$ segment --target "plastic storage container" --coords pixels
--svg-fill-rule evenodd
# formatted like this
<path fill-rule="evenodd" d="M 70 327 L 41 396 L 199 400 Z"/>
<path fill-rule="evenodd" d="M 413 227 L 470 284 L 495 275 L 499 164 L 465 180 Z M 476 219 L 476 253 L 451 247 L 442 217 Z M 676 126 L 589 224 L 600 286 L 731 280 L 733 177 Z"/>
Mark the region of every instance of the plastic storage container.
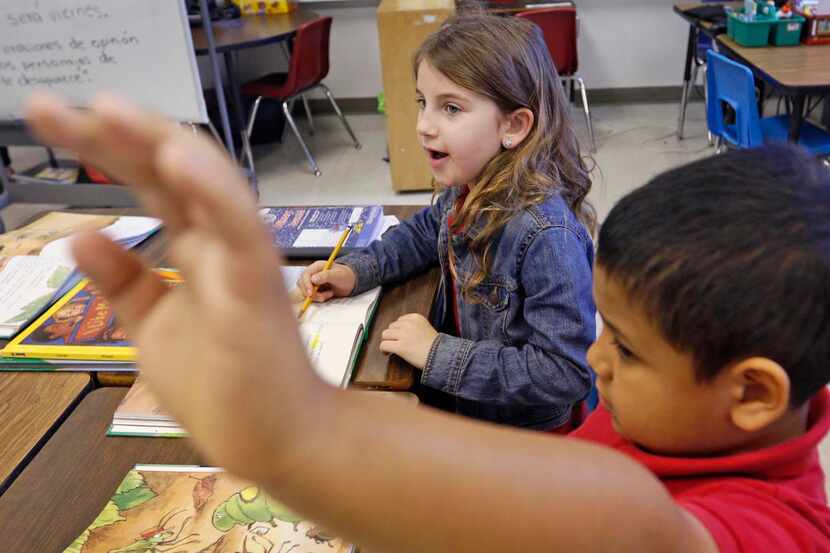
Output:
<path fill-rule="evenodd" d="M 756 2 L 756 13 L 759 15 L 768 17 L 773 18 L 776 16 L 777 10 L 776 6 L 773 4 L 769 4 L 765 2 Z"/>
<path fill-rule="evenodd" d="M 727 20 L 727 33 L 730 38 L 740 45 L 747 47 L 760 47 L 768 45 L 770 39 L 771 27 L 776 24 L 776 20 L 765 16 L 757 15 L 752 20 L 746 20 L 742 19 L 742 12 L 737 11 L 729 13 Z"/>
<path fill-rule="evenodd" d="M 773 23 L 773 27 L 771 35 L 771 43 L 777 46 L 792 46 L 800 43 L 802 29 L 805 19 L 794 14 L 792 17 L 779 19 Z"/>

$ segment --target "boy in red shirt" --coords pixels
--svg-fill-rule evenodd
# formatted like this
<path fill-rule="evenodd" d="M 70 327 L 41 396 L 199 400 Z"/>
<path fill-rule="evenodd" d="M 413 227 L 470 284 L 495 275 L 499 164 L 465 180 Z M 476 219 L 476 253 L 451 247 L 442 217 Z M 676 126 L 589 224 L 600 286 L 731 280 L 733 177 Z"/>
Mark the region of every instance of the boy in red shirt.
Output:
<path fill-rule="evenodd" d="M 43 141 L 71 149 L 134 188 L 153 213 L 166 219 L 173 262 L 182 270 L 187 284 L 170 290 L 137 257 L 95 234 L 76 241 L 78 264 L 110 298 L 138 347 L 143 375 L 210 462 L 265 485 L 278 498 L 331 531 L 374 552 L 545 551 L 721 551 L 830 551 L 830 521 L 816 447 L 830 425 L 826 385 L 830 372 L 830 173 L 806 155 L 785 147 L 731 153 L 703 160 L 660 176 L 616 205 L 600 232 L 594 294 L 606 325 L 589 353 L 603 405 L 572 438 L 544 435 L 488 425 L 366 394 L 354 394 L 325 386 L 310 368 L 285 291 L 272 268 L 278 259 L 257 216 L 253 199 L 235 168 L 210 142 L 114 99 L 102 99 L 86 112 L 71 111 L 54 98 L 41 95 L 30 102 L 29 120 Z"/>

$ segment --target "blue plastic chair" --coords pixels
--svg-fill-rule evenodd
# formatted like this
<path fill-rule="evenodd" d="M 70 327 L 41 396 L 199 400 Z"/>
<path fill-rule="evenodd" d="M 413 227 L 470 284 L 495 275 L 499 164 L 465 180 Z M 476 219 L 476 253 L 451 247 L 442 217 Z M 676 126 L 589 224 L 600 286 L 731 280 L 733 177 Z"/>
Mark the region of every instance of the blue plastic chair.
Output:
<path fill-rule="evenodd" d="M 760 118 L 756 100 L 753 74 L 749 68 L 711 50 L 707 54 L 708 75 L 707 82 L 707 122 L 711 133 L 725 142 L 739 148 L 755 148 L 771 142 L 787 142 L 789 131 L 789 115 Z M 830 134 L 805 120 L 800 130 L 799 145 L 819 156 L 830 155 Z M 734 123 L 725 122 L 724 104 L 729 105 L 734 112 Z"/>

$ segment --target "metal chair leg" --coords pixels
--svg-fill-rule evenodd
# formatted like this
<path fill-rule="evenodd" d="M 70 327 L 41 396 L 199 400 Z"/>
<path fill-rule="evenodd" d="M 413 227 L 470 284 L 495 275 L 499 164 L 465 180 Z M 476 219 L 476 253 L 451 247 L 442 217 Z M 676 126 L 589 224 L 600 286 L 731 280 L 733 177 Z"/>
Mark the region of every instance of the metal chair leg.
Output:
<path fill-rule="evenodd" d="M 315 176 L 320 176 L 321 172 L 316 163 L 307 146 L 301 136 L 291 115 L 290 102 L 284 101 L 282 104 L 283 111 L 287 121 L 298 140 L 306 156 Z"/>
<path fill-rule="evenodd" d="M 588 102 L 586 89 L 584 81 L 581 77 L 576 77 L 580 87 L 584 113 L 591 143 L 591 152 L 596 152 L 596 145 L 591 117 Z"/>
<path fill-rule="evenodd" d="M 342 113 L 331 92 L 326 85 L 319 83 L 317 86 L 322 89 L 332 105 L 337 115 L 351 137 L 354 143 L 355 149 L 361 149 L 362 147 L 347 121 L 345 117 Z"/>
<path fill-rule="evenodd" d="M 250 140 L 253 128 L 258 110 L 263 99 L 263 96 L 258 96 L 253 105 L 247 126 L 245 131 L 249 140 Z"/>
<path fill-rule="evenodd" d="M 301 95 L 305 110 L 308 119 L 309 127 L 309 131 L 311 135 L 314 135 L 315 130 L 314 128 L 312 116 L 308 100 L 305 94 Z"/>

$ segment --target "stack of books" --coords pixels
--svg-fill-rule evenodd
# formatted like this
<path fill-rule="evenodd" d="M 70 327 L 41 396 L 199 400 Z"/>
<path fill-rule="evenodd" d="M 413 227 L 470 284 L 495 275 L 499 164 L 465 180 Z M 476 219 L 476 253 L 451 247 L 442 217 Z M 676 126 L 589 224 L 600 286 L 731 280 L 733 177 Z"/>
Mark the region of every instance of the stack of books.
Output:
<path fill-rule="evenodd" d="M 58 212 L 52 212 L 24 227 L 0 236 L 0 338 L 29 336 L 35 333 L 35 327 L 48 326 L 52 339 L 45 341 L 54 345 L 60 342 L 59 336 L 67 333 L 71 322 L 78 319 L 78 304 L 61 310 L 67 295 L 76 293 L 83 276 L 76 270 L 70 247 L 72 236 L 83 231 L 98 230 L 126 248 L 132 248 L 142 243 L 161 228 L 161 220 L 147 217 L 121 216 Z M 79 359 L 63 356 L 55 357 L 30 353 L 14 353 L 12 349 L 0 351 L 0 370 L 134 370 L 113 359 L 88 357 Z M 46 312 L 55 315 L 48 323 Z"/>

